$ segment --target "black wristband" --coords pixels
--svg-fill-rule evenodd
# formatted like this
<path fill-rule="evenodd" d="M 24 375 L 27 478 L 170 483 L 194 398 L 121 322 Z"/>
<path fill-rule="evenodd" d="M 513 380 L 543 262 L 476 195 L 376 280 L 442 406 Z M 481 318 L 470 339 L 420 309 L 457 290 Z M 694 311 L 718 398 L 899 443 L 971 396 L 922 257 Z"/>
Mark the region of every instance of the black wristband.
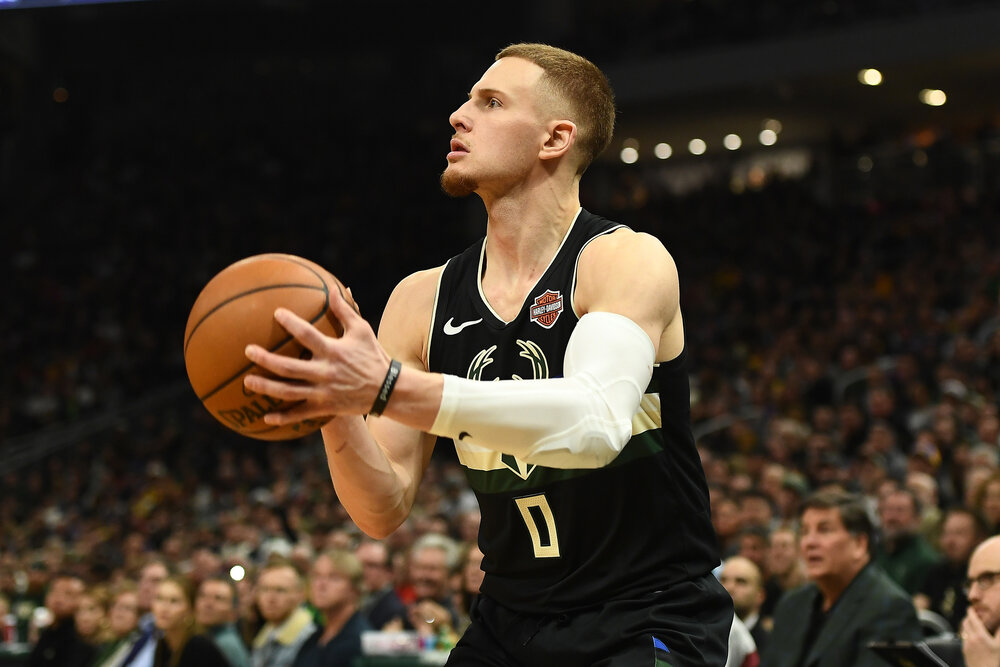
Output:
<path fill-rule="evenodd" d="M 401 364 L 398 360 L 392 359 L 388 370 L 386 374 L 381 387 L 369 412 L 369 414 L 377 416 L 381 415 L 385 408 L 391 395 L 401 370 Z"/>

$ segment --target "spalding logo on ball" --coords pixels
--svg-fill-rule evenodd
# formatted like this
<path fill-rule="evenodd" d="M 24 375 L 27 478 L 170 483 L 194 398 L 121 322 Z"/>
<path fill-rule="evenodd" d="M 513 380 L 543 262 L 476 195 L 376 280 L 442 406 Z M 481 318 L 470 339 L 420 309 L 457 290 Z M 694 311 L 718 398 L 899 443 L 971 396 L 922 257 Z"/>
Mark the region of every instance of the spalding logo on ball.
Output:
<path fill-rule="evenodd" d="M 329 310 L 330 299 L 346 296 L 356 310 L 356 306 L 339 280 L 316 263 L 295 255 L 272 253 L 248 257 L 223 269 L 205 285 L 190 311 L 184 338 L 184 357 L 189 380 L 200 401 L 219 422 L 239 434 L 261 440 L 288 440 L 301 437 L 319 429 L 327 421 L 311 419 L 283 426 L 267 425 L 262 418 L 266 413 L 286 410 L 296 404 L 246 390 L 243 378 L 250 373 L 273 377 L 271 373 L 250 362 L 244 354 L 245 347 L 252 342 L 276 353 L 302 359 L 310 354 L 272 316 L 278 307 L 287 308 L 312 324 L 326 335 L 340 337 L 344 329 Z"/>

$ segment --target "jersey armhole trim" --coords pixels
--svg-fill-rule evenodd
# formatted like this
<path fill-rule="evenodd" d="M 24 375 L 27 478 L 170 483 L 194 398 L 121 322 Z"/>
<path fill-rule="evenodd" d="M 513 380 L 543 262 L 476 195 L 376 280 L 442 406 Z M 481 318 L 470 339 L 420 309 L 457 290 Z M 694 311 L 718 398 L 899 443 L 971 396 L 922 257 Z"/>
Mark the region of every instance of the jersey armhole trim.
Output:
<path fill-rule="evenodd" d="M 431 357 L 433 337 L 442 283 L 446 272 L 452 260 L 450 258 L 442 268 L 438 278 L 434 296 L 427 339 L 425 366 L 428 371 L 431 371 Z"/>
<path fill-rule="evenodd" d="M 629 228 L 625 224 L 618 224 L 608 229 L 599 232 L 585 242 L 578 252 L 573 268 L 570 295 L 570 301 L 571 309 L 575 317 L 579 320 L 581 316 L 577 309 L 575 299 L 576 288 L 578 279 L 578 272 L 579 262 L 583 252 L 592 242 L 598 238 L 624 228 Z"/>

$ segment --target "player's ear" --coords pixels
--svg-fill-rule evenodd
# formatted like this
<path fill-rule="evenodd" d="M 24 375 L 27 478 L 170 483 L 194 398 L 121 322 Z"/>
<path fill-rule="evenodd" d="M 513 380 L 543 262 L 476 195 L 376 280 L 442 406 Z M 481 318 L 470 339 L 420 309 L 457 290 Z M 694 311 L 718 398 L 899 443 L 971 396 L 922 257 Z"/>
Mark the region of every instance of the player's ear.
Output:
<path fill-rule="evenodd" d="M 572 121 L 566 120 L 555 120 L 550 123 L 547 138 L 541 149 L 540 155 L 541 159 L 551 159 L 560 157 L 566 154 L 575 142 L 577 127 Z"/>

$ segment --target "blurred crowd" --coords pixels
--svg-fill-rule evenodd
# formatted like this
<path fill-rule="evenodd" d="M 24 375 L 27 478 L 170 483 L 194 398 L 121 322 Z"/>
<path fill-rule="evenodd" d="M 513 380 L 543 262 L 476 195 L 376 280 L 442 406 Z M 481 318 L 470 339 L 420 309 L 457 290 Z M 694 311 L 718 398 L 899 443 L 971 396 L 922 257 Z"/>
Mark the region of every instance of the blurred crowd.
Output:
<path fill-rule="evenodd" d="M 622 5 L 611 5 L 597 1 L 577 4 L 573 24 L 575 34 L 588 35 L 587 25 L 606 25 L 613 34 L 627 35 L 628 39 L 616 44 L 613 54 L 639 57 L 724 47 L 770 39 L 793 39 L 839 28 L 880 21 L 917 19 L 989 4 L 981 0 L 838 0 L 767 0 L 762 2 L 734 4 L 720 0 L 687 0 L 680 2 L 653 2 L 649 0 L 628 0 Z M 585 39 L 581 52 L 600 54 L 607 50 L 607 40 Z"/>

